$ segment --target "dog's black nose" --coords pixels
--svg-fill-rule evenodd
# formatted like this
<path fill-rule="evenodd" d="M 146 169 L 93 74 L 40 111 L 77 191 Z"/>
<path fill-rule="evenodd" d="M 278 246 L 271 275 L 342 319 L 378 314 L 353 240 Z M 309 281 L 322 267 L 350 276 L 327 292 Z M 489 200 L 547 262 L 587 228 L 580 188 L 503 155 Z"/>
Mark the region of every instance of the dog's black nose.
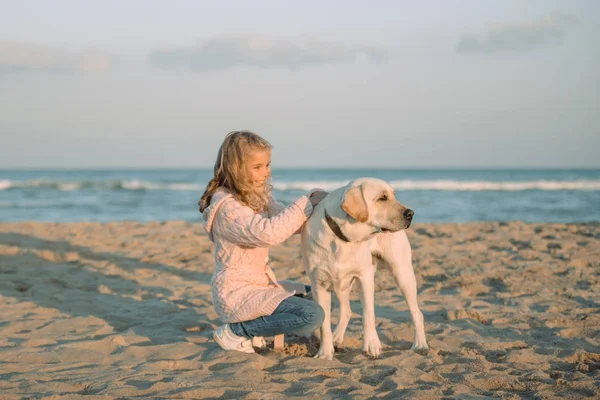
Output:
<path fill-rule="evenodd" d="M 414 211 L 410 209 L 406 209 L 404 212 L 404 216 L 408 221 L 412 220 L 414 213 Z"/>

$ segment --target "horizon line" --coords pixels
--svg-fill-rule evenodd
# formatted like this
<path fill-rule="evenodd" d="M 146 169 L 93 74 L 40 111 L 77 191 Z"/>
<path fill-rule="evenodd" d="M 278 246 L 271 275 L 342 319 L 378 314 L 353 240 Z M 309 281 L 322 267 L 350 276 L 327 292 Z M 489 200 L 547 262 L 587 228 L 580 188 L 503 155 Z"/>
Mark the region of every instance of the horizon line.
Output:
<path fill-rule="evenodd" d="M 599 170 L 600 166 L 362 166 L 358 167 L 354 166 L 282 166 L 271 169 L 276 170 L 338 170 L 342 171 L 365 170 Z M 30 167 L 16 166 L 14 167 L 0 167 L 0 171 L 103 171 L 128 170 L 211 170 L 215 167 L 209 166 L 99 166 L 79 167 L 59 166 L 53 167 L 49 166 L 35 167 Z"/>

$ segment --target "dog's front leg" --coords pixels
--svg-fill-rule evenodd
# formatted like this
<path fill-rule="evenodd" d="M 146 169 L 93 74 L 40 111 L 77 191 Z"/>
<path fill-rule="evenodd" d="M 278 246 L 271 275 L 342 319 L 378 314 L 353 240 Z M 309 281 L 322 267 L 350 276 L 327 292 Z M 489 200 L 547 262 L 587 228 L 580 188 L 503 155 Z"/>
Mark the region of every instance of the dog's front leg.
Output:
<path fill-rule="evenodd" d="M 325 316 L 323 323 L 320 329 L 320 346 L 318 351 L 314 358 L 320 358 L 329 360 L 333 360 L 334 351 L 333 338 L 331 327 L 331 292 L 326 288 L 317 283 L 313 282 L 313 299 L 323 308 Z"/>
<path fill-rule="evenodd" d="M 373 265 L 364 268 L 359 278 L 361 286 L 361 301 L 363 309 L 363 351 L 370 356 L 376 358 L 381 354 L 381 344 L 376 329 L 374 298 L 374 269 Z"/>
<path fill-rule="evenodd" d="M 414 350 L 425 350 L 429 349 L 426 339 L 424 327 L 424 317 L 418 306 L 417 297 L 416 279 L 411 265 L 409 263 L 408 268 L 404 267 L 398 268 L 398 273 L 394 274 L 397 282 L 404 296 L 409 309 L 414 327 L 414 340 L 412 348 Z"/>
<path fill-rule="evenodd" d="M 340 288 L 335 290 L 336 295 L 338 299 L 340 307 L 340 314 L 339 321 L 333 334 L 334 346 L 339 347 L 343 347 L 344 336 L 351 317 L 352 312 L 350 305 L 350 296 L 352 284 L 350 282 L 350 286 L 346 288 Z"/>
<path fill-rule="evenodd" d="M 396 251 L 390 251 L 386 252 L 386 260 L 389 264 L 397 284 L 404 296 L 409 309 L 414 327 L 414 340 L 412 350 L 426 350 L 429 348 L 426 340 L 423 315 L 419 308 L 417 298 L 417 284 L 412 263 L 412 258 L 410 245 L 406 234 L 395 234 L 393 242 Z"/>

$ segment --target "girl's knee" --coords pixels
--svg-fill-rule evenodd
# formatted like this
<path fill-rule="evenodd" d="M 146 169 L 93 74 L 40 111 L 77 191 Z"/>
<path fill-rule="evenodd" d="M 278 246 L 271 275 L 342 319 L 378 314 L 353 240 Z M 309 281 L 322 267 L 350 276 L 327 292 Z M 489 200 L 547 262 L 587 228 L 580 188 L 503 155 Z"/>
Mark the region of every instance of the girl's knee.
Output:
<path fill-rule="evenodd" d="M 311 326 L 316 329 L 317 328 L 321 326 L 323 322 L 325 317 L 325 313 L 323 309 L 319 304 L 315 303 L 312 304 L 314 305 L 313 309 L 311 321 Z"/>

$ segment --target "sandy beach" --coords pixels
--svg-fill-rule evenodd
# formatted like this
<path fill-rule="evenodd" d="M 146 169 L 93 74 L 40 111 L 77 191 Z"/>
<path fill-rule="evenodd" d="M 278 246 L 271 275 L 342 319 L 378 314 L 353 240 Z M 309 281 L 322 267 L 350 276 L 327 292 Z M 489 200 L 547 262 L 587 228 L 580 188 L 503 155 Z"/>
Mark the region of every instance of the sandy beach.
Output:
<path fill-rule="evenodd" d="M 119 399 L 134 398 L 231 399 L 340 398 L 469 398 L 600 398 L 600 224 L 539 224 L 511 223 L 417 224 L 408 231 L 430 350 L 425 355 L 410 351 L 413 331 L 406 305 L 388 270 L 377 271 L 376 309 L 378 332 L 385 349 L 380 359 L 370 359 L 361 352 L 361 307 L 356 294 L 352 300 L 353 315 L 344 345 L 333 361 L 312 359 L 317 347 L 308 338 L 288 336 L 283 353 L 269 348 L 253 355 L 222 351 L 211 339 L 212 331 L 220 324 L 212 307 L 209 281 L 213 271 L 212 246 L 200 224 L 177 221 L 162 223 L 0 223 L 0 399 Z M 307 283 L 300 254 L 300 238 L 296 236 L 271 251 L 271 265 L 279 279 L 294 279 Z"/>

